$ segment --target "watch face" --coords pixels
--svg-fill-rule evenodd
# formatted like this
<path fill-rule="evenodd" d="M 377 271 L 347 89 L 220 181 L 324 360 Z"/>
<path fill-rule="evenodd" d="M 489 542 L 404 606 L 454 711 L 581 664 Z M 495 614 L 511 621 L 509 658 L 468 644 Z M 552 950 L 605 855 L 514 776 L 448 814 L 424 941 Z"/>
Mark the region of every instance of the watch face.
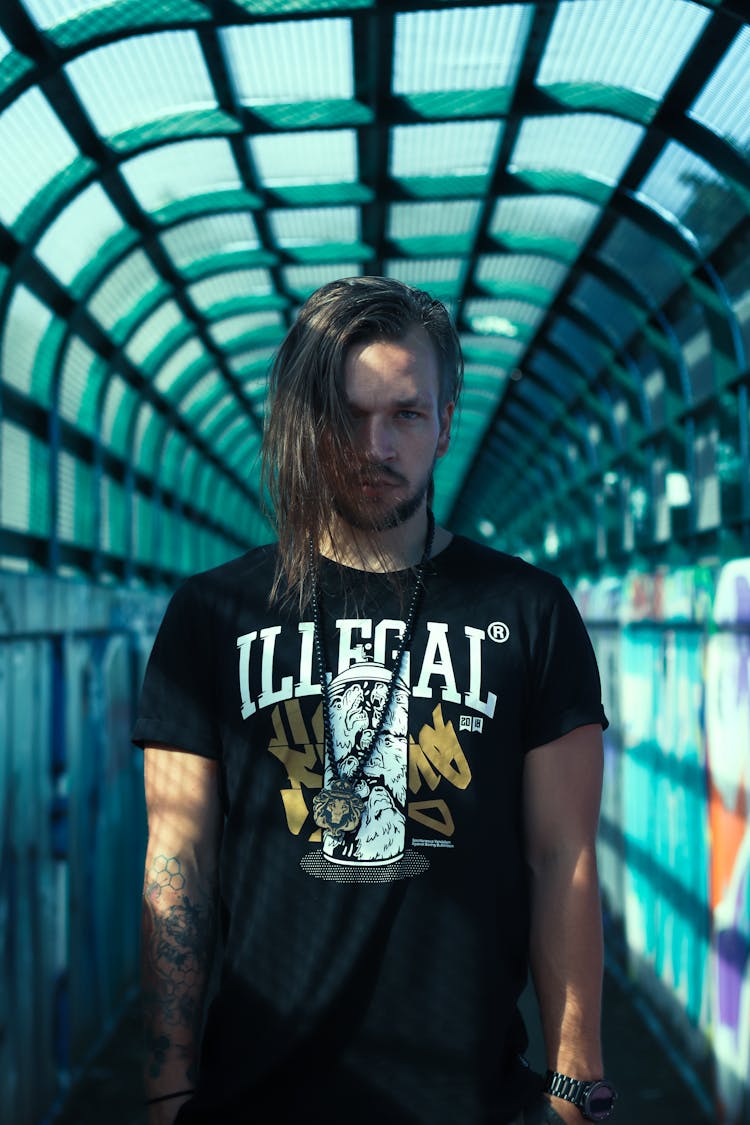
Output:
<path fill-rule="evenodd" d="M 584 1114 L 589 1120 L 598 1121 L 606 1120 L 611 1116 L 617 1095 L 613 1087 L 607 1081 L 600 1081 L 594 1083 L 586 1095 L 583 1110 Z"/>

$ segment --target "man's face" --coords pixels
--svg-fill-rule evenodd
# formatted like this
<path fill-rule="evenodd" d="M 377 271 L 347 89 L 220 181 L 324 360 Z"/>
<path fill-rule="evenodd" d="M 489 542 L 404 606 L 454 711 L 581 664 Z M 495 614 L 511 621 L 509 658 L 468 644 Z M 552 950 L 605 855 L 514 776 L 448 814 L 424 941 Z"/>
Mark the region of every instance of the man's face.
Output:
<path fill-rule="evenodd" d="M 355 344 L 347 353 L 344 369 L 345 389 L 356 461 L 350 493 L 338 499 L 339 513 L 352 525 L 372 530 L 392 528 L 412 517 L 423 506 L 436 459 L 444 455 L 449 445 L 453 403 L 439 408 L 439 367 L 434 345 L 423 328 L 415 325 L 402 340 Z"/>

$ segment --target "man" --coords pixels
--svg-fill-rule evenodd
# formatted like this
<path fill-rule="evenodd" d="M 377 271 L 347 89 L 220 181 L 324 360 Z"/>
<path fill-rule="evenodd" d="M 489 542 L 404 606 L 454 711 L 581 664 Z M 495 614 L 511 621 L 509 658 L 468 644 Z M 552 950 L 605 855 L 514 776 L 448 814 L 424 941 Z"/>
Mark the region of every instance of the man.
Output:
<path fill-rule="evenodd" d="M 556 578 L 434 526 L 429 506 L 435 461 L 447 452 L 462 376 L 461 348 L 445 308 L 425 294 L 384 278 L 359 278 L 329 284 L 308 299 L 280 350 L 273 370 L 264 463 L 280 541 L 185 582 L 170 604 L 149 662 L 134 739 L 144 747 L 149 830 L 144 897 L 143 957 L 150 1123 L 296 1122 L 443 1125 L 582 1120 L 581 1111 L 606 1117 L 613 1093 L 587 1085 L 603 1077 L 599 1030 L 602 949 L 595 848 L 605 720 L 593 652 L 572 600 Z M 538 995 L 550 1071 L 547 1095 L 521 1057 L 527 1039 L 516 1006 L 529 959 Z M 201 1021 L 218 921 L 222 969 L 202 1032 Z"/>

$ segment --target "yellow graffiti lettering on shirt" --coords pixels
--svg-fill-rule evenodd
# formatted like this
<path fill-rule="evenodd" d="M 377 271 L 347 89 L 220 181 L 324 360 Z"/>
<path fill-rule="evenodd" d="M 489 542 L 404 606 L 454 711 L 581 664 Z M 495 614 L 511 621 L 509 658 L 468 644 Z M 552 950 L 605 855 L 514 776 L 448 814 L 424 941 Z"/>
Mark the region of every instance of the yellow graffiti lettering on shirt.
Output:
<path fill-rule="evenodd" d="M 305 796 L 301 789 L 320 789 L 322 785 L 322 707 L 318 708 L 311 721 L 312 732 L 308 731 L 297 699 L 292 699 L 273 709 L 272 716 L 274 735 L 267 748 L 281 763 L 286 771 L 290 788 L 281 788 L 280 794 L 290 832 L 294 835 L 299 835 L 310 813 Z M 320 829 L 314 829 L 310 837 L 311 841 L 320 839 Z"/>
<path fill-rule="evenodd" d="M 425 725 L 420 731 L 417 740 L 410 739 L 409 768 L 409 788 L 412 793 L 418 793 L 424 781 L 433 792 L 442 777 L 458 789 L 466 789 L 471 781 L 472 773 L 453 726 L 452 722 L 444 723 L 441 704 L 433 712 L 433 726 Z"/>

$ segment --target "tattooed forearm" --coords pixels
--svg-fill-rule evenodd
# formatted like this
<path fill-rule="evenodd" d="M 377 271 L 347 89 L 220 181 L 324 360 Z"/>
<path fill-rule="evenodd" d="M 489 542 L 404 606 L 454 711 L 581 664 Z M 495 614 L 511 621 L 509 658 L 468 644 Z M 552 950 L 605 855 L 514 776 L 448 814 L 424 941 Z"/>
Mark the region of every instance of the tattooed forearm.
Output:
<path fill-rule="evenodd" d="M 147 1075 L 156 1080 L 168 1068 L 178 1067 L 192 1083 L 205 987 L 214 932 L 214 898 L 211 889 L 202 887 L 197 877 L 184 869 L 181 859 L 158 854 L 153 858 L 145 877 L 142 945 L 143 1006 L 147 1051 Z"/>

